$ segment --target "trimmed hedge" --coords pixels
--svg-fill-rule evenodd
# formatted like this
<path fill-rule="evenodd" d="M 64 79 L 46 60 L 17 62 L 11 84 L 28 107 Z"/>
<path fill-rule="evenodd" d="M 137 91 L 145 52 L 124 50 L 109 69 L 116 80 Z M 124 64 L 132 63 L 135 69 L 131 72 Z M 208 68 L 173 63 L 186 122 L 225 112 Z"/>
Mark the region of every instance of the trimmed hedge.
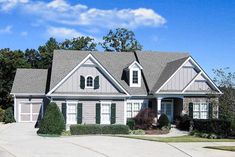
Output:
<path fill-rule="evenodd" d="M 185 115 L 177 117 L 176 120 L 176 128 L 178 128 L 180 130 L 189 131 L 191 118 L 186 114 Z"/>
<path fill-rule="evenodd" d="M 159 118 L 158 121 L 159 126 L 160 128 L 164 127 L 168 127 L 170 124 L 170 122 L 166 114 L 162 113 Z"/>
<path fill-rule="evenodd" d="M 5 111 L 5 110 L 0 107 L 0 122 L 3 122 L 4 121 Z"/>
<path fill-rule="evenodd" d="M 59 108 L 56 103 L 52 102 L 50 103 L 49 103 L 46 109 L 45 115 L 44 116 L 39 125 L 39 130 L 36 132 L 39 134 L 51 134 L 60 135 L 65 128 L 65 121 L 63 116 Z"/>
<path fill-rule="evenodd" d="M 132 118 L 128 118 L 127 120 L 127 124 L 131 130 L 134 130 L 135 124 L 135 120 Z"/>
<path fill-rule="evenodd" d="M 77 135 L 94 134 L 129 134 L 129 127 L 126 125 L 121 125 L 117 124 L 111 125 L 107 125 L 91 124 L 85 124 L 83 125 L 78 124 L 74 125 L 71 125 L 70 128 L 71 135 Z"/>
<path fill-rule="evenodd" d="M 200 132 L 207 133 L 213 133 L 217 135 L 224 136 L 228 136 L 230 134 L 231 130 L 231 122 L 229 121 L 217 119 L 194 119 L 193 122 L 193 130 L 196 130 Z"/>

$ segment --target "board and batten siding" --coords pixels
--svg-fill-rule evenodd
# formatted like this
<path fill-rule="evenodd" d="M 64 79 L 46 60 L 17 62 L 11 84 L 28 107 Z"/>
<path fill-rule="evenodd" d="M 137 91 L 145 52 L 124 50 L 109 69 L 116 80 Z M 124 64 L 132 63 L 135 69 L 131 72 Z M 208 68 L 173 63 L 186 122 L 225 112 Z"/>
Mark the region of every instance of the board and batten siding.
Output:
<path fill-rule="evenodd" d="M 186 92 L 195 91 L 212 91 L 211 87 L 204 81 L 194 81 L 196 82 L 192 83 L 186 91 Z"/>
<path fill-rule="evenodd" d="M 81 66 L 61 85 L 56 89 L 54 93 L 94 93 L 119 93 L 118 89 L 111 83 L 108 79 L 97 67 L 93 66 Z M 81 75 L 85 77 L 85 78 L 88 76 L 92 76 L 94 80 L 95 76 L 99 76 L 99 85 L 100 85 L 98 89 L 89 88 L 81 89 L 80 86 L 80 77 Z"/>
<path fill-rule="evenodd" d="M 96 122 L 96 103 L 99 103 L 103 101 L 101 100 L 66 100 L 71 102 L 73 101 L 77 102 L 82 103 L 82 122 L 84 124 L 95 124 Z M 123 124 L 125 123 L 124 116 L 124 100 L 104 100 L 105 102 L 110 101 L 112 103 L 116 103 L 116 124 Z M 66 101 L 64 100 L 53 100 L 58 106 L 60 109 L 61 111 L 62 109 L 62 103 L 66 103 Z"/>
<path fill-rule="evenodd" d="M 183 89 L 197 74 L 197 73 L 193 67 L 182 67 L 169 81 L 161 90 L 162 91 L 179 91 L 183 90 Z"/>

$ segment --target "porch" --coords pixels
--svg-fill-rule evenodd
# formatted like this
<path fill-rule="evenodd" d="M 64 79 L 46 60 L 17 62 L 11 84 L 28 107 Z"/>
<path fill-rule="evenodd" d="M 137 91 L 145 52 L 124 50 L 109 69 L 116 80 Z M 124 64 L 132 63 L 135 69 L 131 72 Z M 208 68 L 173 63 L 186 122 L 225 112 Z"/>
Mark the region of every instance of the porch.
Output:
<path fill-rule="evenodd" d="M 183 98 L 179 97 L 157 97 L 159 98 L 151 99 L 149 101 L 149 107 L 153 109 L 155 112 L 157 118 L 159 118 L 162 113 L 165 113 L 168 117 L 168 119 L 172 122 L 170 123 L 174 123 L 177 117 L 181 115 L 183 111 Z"/>

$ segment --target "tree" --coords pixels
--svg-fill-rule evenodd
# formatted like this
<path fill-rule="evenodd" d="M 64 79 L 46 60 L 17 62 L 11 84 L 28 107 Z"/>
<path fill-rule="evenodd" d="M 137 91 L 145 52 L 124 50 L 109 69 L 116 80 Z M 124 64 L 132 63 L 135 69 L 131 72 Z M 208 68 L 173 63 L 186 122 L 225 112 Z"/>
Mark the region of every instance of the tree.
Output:
<path fill-rule="evenodd" d="M 51 65 L 52 64 L 53 52 L 55 49 L 59 49 L 60 48 L 59 44 L 56 40 L 56 39 L 51 37 L 45 44 L 46 45 L 39 46 L 38 50 L 41 57 L 41 62 L 40 67 L 43 68 L 49 68 Z"/>
<path fill-rule="evenodd" d="M 101 45 L 104 49 L 106 51 L 126 52 L 131 52 L 139 50 L 142 50 L 142 47 L 135 37 L 135 36 L 134 32 L 129 30 L 125 28 L 117 28 L 115 31 L 111 30 L 109 32 L 106 36 L 103 37 L 103 43 L 101 43 Z"/>
<path fill-rule="evenodd" d="M 213 69 L 215 76 L 214 80 L 219 87 L 220 89 L 223 93 L 220 97 L 219 100 L 219 118 L 226 120 L 229 120 L 235 123 L 235 91 L 234 87 L 235 83 L 235 72 L 228 72 L 229 68 L 225 68 L 223 69 Z"/>
<path fill-rule="evenodd" d="M 65 121 L 61 111 L 60 110 L 56 103 L 52 102 L 50 103 L 49 103 L 46 109 L 45 115 L 44 116 L 39 125 L 39 130 L 36 132 L 39 134 L 55 134 L 60 135 L 65 128 Z"/>
<path fill-rule="evenodd" d="M 40 66 L 41 57 L 38 51 L 34 49 L 26 49 L 24 53 L 25 54 L 25 58 L 27 61 L 31 66 L 31 68 L 39 68 Z"/>
<path fill-rule="evenodd" d="M 12 86 L 14 78 L 16 71 L 17 68 L 30 68 L 30 64 L 28 64 L 26 58 L 25 60 L 23 51 L 18 50 L 14 51 L 10 51 L 12 50 L 5 48 L 7 49 L 1 49 L 0 52 L 0 106 L 1 106 L 5 109 L 11 106 L 12 106 L 13 102 L 12 97 L 11 99 L 10 93 Z"/>
<path fill-rule="evenodd" d="M 94 39 L 89 37 L 85 37 L 81 36 L 83 37 L 74 38 L 70 40 L 67 39 L 61 43 L 60 42 L 60 47 L 61 49 L 74 50 L 90 51 L 92 51 L 96 50 L 96 45 L 98 44 L 94 43 Z"/>
<path fill-rule="evenodd" d="M 10 107 L 6 109 L 4 117 L 4 123 L 7 123 L 5 124 L 10 123 L 16 122 L 15 121 L 12 107 Z"/>

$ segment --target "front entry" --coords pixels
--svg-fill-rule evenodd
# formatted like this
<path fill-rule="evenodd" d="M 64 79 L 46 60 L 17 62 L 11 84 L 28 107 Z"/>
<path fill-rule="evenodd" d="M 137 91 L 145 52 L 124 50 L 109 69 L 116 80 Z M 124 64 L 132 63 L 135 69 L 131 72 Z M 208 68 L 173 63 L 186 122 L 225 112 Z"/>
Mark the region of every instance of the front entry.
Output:
<path fill-rule="evenodd" d="M 161 113 L 165 113 L 170 121 L 173 122 L 173 100 L 162 100 L 161 105 Z"/>

